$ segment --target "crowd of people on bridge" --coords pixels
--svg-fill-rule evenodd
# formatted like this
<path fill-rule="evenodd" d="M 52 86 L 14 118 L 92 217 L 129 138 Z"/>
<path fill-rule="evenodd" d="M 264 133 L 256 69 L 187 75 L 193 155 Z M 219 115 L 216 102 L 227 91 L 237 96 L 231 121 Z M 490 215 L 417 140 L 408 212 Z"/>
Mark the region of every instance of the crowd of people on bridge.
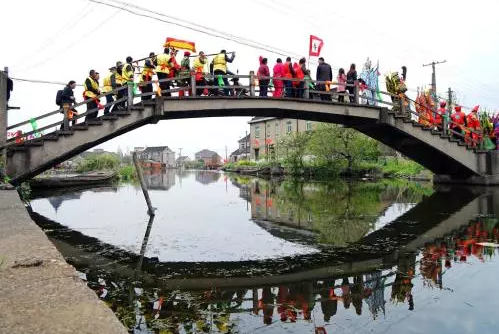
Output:
<path fill-rule="evenodd" d="M 444 100 L 440 101 L 438 110 L 435 107 L 435 103 L 429 90 L 418 95 L 415 101 L 415 107 L 419 116 L 417 121 L 425 127 L 437 130 L 448 134 L 454 138 L 463 141 L 473 147 L 480 147 L 484 149 L 499 149 L 499 115 L 491 115 L 479 112 L 480 106 L 478 105 L 474 106 L 468 114 L 464 114 L 462 106 L 456 104 L 453 108 Z"/>
<path fill-rule="evenodd" d="M 148 58 L 136 60 L 129 56 L 124 63 L 120 61 L 110 68 L 100 85 L 100 73 L 92 69 L 84 82 L 83 98 L 86 102 L 87 110 L 85 122 L 97 117 L 99 109 L 104 109 L 104 115 L 125 109 L 129 90 L 122 88 L 132 84 L 136 95 L 139 89 L 142 101 L 150 100 L 154 95 L 170 97 L 174 93 L 180 98 L 192 94 L 192 85 L 196 85 L 195 94 L 199 96 L 207 95 L 242 96 L 249 95 L 247 87 L 241 85 L 236 75 L 228 69 L 228 64 L 233 63 L 236 53 L 222 50 L 217 54 L 208 55 L 201 51 L 196 56 L 185 50 L 181 59 L 177 60 L 178 50 L 167 46 L 160 54 L 150 53 Z M 372 69 L 369 58 L 359 76 L 355 64 L 351 64 L 347 72 L 341 67 L 334 76 L 333 69 L 322 57 L 318 58 L 316 81 L 312 80 L 311 74 L 304 57 L 295 62 L 289 56 L 284 60 L 278 57 L 271 71 L 266 57 L 259 57 L 259 66 L 254 75 L 252 84 L 260 97 L 269 97 L 269 92 L 276 98 L 304 98 L 306 94 L 310 98 L 331 101 L 357 103 L 375 105 L 379 102 L 375 98 L 377 87 L 378 68 Z M 418 95 L 414 103 L 420 123 L 424 126 L 444 131 L 472 146 L 479 145 L 483 148 L 494 149 L 499 146 L 499 117 L 490 117 L 483 113 L 479 114 L 478 105 L 466 116 L 459 105 L 454 106 L 454 114 L 446 105 L 446 101 L 441 101 L 439 110 L 435 106 L 435 98 L 427 91 Z M 398 110 L 397 101 L 408 107 L 410 103 L 405 95 L 406 87 L 407 68 L 403 66 L 401 76 L 396 72 L 386 76 L 387 89 L 392 95 L 393 109 Z M 69 120 L 74 124 L 74 116 L 78 113 L 72 106 L 75 102 L 73 91 L 76 82 L 71 80 L 64 89 L 58 92 L 56 103 L 62 107 L 66 105 Z M 102 105 L 99 96 L 105 94 L 106 104 Z M 210 62 L 207 56 L 213 56 Z M 143 65 L 139 67 L 139 60 Z"/>
<path fill-rule="evenodd" d="M 236 75 L 228 69 L 228 64 L 233 63 L 236 53 L 222 50 L 217 54 L 207 55 L 202 51 L 194 56 L 188 51 L 184 51 L 182 59 L 177 60 L 178 49 L 166 47 L 161 54 L 150 53 L 148 58 L 136 61 L 130 55 L 125 62 L 118 61 L 111 67 L 100 84 L 100 73 L 92 69 L 84 82 L 83 98 L 87 107 L 86 121 L 97 117 L 99 109 L 104 109 L 104 115 L 126 108 L 128 89 L 119 89 L 131 84 L 140 90 L 142 101 L 151 99 L 153 95 L 170 97 L 176 91 L 179 98 L 191 94 L 192 75 L 196 86 L 196 96 L 209 95 L 242 96 L 250 95 L 248 89 L 240 84 Z M 307 89 L 312 92 L 309 97 L 325 100 L 354 101 L 354 87 L 358 86 L 361 92 L 368 90 L 365 80 L 358 78 L 355 64 L 351 64 L 348 73 L 341 67 L 334 79 L 331 66 L 325 62 L 323 57 L 319 58 L 316 76 L 318 83 L 314 84 L 305 57 L 293 63 L 291 57 L 287 57 L 284 62 L 278 57 L 271 73 L 267 58 L 260 57 L 258 69 L 255 74 L 253 83 L 260 97 L 268 97 L 271 91 L 273 97 L 303 98 Z M 65 105 L 68 110 L 68 117 L 71 121 L 78 111 L 72 107 L 76 102 L 73 91 L 76 85 L 73 79 L 64 89 L 58 92 L 56 102 L 61 108 Z M 103 106 L 99 96 L 105 94 L 106 102 Z M 210 62 L 207 56 L 213 56 Z M 139 67 L 139 61 L 144 63 Z M 369 103 L 368 99 L 363 102 Z"/>

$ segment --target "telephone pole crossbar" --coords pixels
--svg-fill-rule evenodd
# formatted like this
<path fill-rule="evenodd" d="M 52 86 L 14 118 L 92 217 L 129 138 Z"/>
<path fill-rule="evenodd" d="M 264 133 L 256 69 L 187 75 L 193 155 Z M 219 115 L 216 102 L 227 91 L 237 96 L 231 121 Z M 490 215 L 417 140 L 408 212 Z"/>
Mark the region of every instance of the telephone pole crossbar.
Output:
<path fill-rule="evenodd" d="M 423 67 L 432 66 L 432 85 L 431 83 L 432 89 L 432 93 L 435 103 L 436 103 L 438 99 L 437 98 L 436 79 L 436 72 L 435 67 L 436 65 L 446 63 L 446 60 L 442 60 L 444 61 L 434 61 L 430 63 L 426 64 L 423 64 Z"/>

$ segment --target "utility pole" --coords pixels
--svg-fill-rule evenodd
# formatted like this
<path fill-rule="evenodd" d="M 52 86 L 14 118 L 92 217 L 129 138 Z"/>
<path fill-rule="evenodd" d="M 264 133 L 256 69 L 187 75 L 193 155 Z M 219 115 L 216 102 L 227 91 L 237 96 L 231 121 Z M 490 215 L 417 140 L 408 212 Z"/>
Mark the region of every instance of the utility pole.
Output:
<path fill-rule="evenodd" d="M 227 154 L 227 145 L 225 145 L 225 162 L 227 163 L 228 162 L 227 157 L 228 159 Z"/>
<path fill-rule="evenodd" d="M 0 147 L 5 146 L 7 139 L 8 114 L 7 97 L 8 69 L 6 66 L 4 71 L 0 71 Z M 3 180 L 3 172 L 6 174 L 6 149 L 0 148 L 0 177 L 1 175 L 0 184 Z"/>
<path fill-rule="evenodd" d="M 452 98 L 453 92 L 449 86 L 448 91 L 448 97 L 447 110 L 449 118 L 452 112 L 452 106 L 453 100 Z"/>
<path fill-rule="evenodd" d="M 438 100 L 437 96 L 436 81 L 436 72 L 435 67 L 436 65 L 446 63 L 446 60 L 442 60 L 444 61 L 434 61 L 428 64 L 423 64 L 423 67 L 432 66 L 432 84 L 431 82 L 432 88 L 432 94 L 434 99 L 435 105 L 437 104 Z"/>

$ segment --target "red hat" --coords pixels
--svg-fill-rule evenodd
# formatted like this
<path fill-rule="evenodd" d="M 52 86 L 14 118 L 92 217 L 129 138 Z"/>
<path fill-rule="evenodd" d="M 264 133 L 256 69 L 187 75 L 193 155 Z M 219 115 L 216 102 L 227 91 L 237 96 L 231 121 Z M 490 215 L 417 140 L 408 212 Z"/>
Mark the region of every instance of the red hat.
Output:
<path fill-rule="evenodd" d="M 189 51 L 185 51 L 184 54 L 184 56 L 188 56 L 187 57 L 191 55 Z"/>
<path fill-rule="evenodd" d="M 472 112 L 478 112 L 479 108 L 479 105 L 476 105 L 472 110 Z"/>
<path fill-rule="evenodd" d="M 445 107 L 446 105 L 446 101 L 441 101 L 440 104 L 441 107 Z"/>
<path fill-rule="evenodd" d="M 461 110 L 461 106 L 457 105 L 455 107 L 455 111 L 458 112 L 462 111 Z"/>

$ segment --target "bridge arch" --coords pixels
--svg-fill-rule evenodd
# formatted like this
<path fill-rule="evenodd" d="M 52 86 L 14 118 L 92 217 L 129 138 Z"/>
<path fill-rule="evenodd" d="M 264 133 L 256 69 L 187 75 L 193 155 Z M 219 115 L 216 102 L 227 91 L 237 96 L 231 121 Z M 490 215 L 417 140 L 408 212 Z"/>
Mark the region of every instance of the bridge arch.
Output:
<path fill-rule="evenodd" d="M 131 110 L 111 116 L 105 116 L 86 125 L 80 124 L 73 127 L 73 131 L 52 133 L 44 136 L 40 140 L 10 147 L 7 156 L 7 173 L 12 179 L 12 183 L 19 183 L 36 175 L 67 159 L 118 136 L 148 124 L 154 124 L 161 120 L 212 117 L 257 116 L 300 119 L 321 122 L 341 124 L 355 129 L 393 148 L 422 165 L 437 175 L 437 179 L 450 181 L 454 180 L 483 183 L 499 183 L 499 175 L 495 174 L 490 162 L 490 152 L 482 152 L 472 149 L 452 140 L 446 135 L 422 128 L 419 124 L 384 107 L 330 102 L 308 99 L 283 99 L 248 97 L 241 98 L 225 97 L 190 97 L 181 99 L 177 98 L 158 98 L 135 105 Z"/>

